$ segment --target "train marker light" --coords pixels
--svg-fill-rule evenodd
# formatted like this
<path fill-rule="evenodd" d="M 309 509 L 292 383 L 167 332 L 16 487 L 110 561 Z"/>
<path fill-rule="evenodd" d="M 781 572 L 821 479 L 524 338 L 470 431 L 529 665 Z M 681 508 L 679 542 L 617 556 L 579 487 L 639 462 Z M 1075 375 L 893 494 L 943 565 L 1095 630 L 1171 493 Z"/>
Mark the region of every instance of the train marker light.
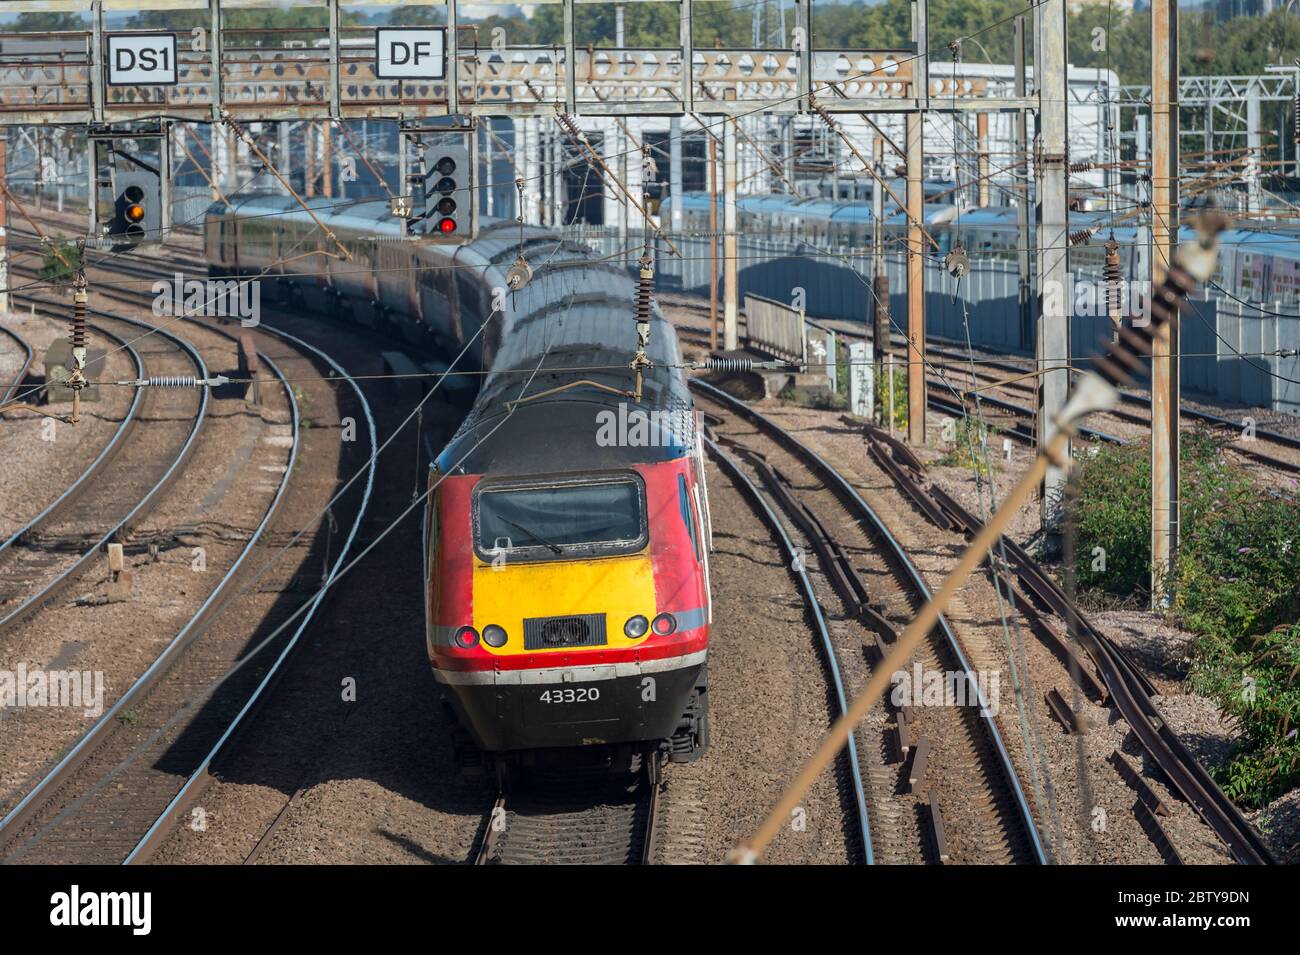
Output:
<path fill-rule="evenodd" d="M 656 635 L 664 636 L 672 634 L 677 628 L 677 622 L 674 616 L 669 613 L 662 613 L 655 617 L 651 627 Z"/>
<path fill-rule="evenodd" d="M 507 632 L 501 627 L 495 624 L 491 624 L 484 627 L 482 634 L 482 641 L 487 645 L 494 648 L 500 648 L 506 644 L 508 637 Z"/>
<path fill-rule="evenodd" d="M 626 636 L 632 639 L 639 639 L 643 637 L 647 634 L 649 628 L 647 618 L 639 614 L 628 619 L 624 627 L 624 632 Z"/>
<path fill-rule="evenodd" d="M 457 631 L 453 639 L 456 646 L 465 649 L 470 649 L 477 645 L 479 641 L 479 633 L 472 627 L 468 626 L 464 626 Z"/>

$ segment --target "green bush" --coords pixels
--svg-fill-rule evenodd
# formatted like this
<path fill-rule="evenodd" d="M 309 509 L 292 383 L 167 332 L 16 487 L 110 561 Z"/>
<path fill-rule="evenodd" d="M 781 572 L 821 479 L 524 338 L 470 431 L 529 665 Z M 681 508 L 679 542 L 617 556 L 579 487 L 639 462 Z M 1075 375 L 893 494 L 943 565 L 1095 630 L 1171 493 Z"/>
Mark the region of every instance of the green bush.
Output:
<path fill-rule="evenodd" d="M 988 475 L 988 467 L 996 458 L 998 451 L 995 445 L 998 429 L 984 421 L 965 417 L 955 420 L 953 438 L 948 449 L 938 460 L 939 465 L 972 469 L 983 477 Z"/>
<path fill-rule="evenodd" d="M 1223 440 L 1209 433 L 1184 433 L 1180 446 L 1182 501 L 1180 547 L 1169 581 L 1175 616 L 1198 637 L 1193 647 L 1192 687 L 1214 699 L 1241 734 L 1231 761 L 1214 772 L 1230 797 L 1246 807 L 1261 807 L 1300 782 L 1300 746 L 1295 731 L 1300 722 L 1300 627 L 1294 622 L 1300 614 L 1300 503 L 1272 486 L 1261 487 L 1225 453 Z M 1080 587 L 1124 595 L 1146 592 L 1150 575 L 1149 445 L 1102 447 L 1080 461 L 1076 559 Z M 1105 568 L 1098 567 L 1093 549 L 1105 548 Z"/>
<path fill-rule="evenodd" d="M 1202 638 L 1192 684 L 1201 692 L 1213 697 L 1241 734 L 1237 748 L 1229 762 L 1213 770 L 1213 774 L 1230 798 L 1249 808 L 1260 808 L 1300 783 L 1300 692 L 1300 626 L 1290 623 L 1262 635 L 1235 641 L 1214 637 Z"/>
<path fill-rule="evenodd" d="M 906 429 L 908 421 L 907 374 L 905 368 L 895 367 L 892 373 L 894 387 L 893 420 L 895 429 Z M 889 390 L 888 383 L 891 373 L 887 368 L 875 379 L 876 405 L 880 410 L 880 425 L 885 428 L 889 428 Z"/>
<path fill-rule="evenodd" d="M 1078 503 L 1074 510 L 1076 573 L 1078 588 L 1123 596 L 1147 591 L 1150 569 L 1150 523 L 1149 514 L 1150 472 L 1148 447 L 1144 445 L 1094 445 L 1079 454 L 1077 462 Z"/>
<path fill-rule="evenodd" d="M 1148 595 L 1151 570 L 1150 545 L 1150 444 L 1135 442 L 1124 445 L 1097 444 L 1077 451 L 1079 499 L 1075 509 L 1077 578 L 1080 587 L 1122 596 Z M 1249 476 L 1233 466 L 1224 451 L 1225 440 L 1208 431 L 1185 432 L 1180 440 L 1182 556 L 1192 555 L 1188 545 L 1204 527 L 1208 546 L 1223 515 L 1238 502 L 1256 499 Z M 1095 550 L 1104 549 L 1104 563 Z"/>
<path fill-rule="evenodd" d="M 54 285 L 69 285 L 75 278 L 82 265 L 81 251 L 75 242 L 55 239 L 45 248 L 42 264 L 38 274 L 41 281 Z M 59 253 L 61 253 L 67 264 L 60 260 Z M 58 253 L 54 252 L 57 247 Z"/>

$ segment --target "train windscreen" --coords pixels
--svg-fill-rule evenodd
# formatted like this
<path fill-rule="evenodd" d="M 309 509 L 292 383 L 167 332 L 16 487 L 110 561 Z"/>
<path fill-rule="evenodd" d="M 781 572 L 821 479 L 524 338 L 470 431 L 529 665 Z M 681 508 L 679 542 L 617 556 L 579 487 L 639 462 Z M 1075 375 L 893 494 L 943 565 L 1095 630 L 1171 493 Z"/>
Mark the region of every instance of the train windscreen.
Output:
<path fill-rule="evenodd" d="M 638 479 L 620 479 L 547 485 L 509 486 L 482 489 L 477 496 L 475 519 L 477 550 L 486 559 L 504 552 L 534 560 L 562 559 L 572 557 L 603 556 L 635 552 L 645 545 L 646 528 L 643 486 Z"/>

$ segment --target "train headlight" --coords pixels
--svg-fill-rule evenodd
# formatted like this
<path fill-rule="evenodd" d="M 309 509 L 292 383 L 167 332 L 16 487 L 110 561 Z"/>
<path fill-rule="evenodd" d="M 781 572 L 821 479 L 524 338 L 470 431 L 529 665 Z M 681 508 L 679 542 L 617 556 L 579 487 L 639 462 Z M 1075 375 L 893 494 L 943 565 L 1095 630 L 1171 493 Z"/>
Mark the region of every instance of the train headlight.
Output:
<path fill-rule="evenodd" d="M 653 619 L 652 628 L 654 633 L 661 636 L 665 636 L 674 633 L 677 628 L 677 621 L 673 615 L 665 612 L 658 615 Z"/>
<path fill-rule="evenodd" d="M 463 626 L 454 634 L 453 641 L 456 646 L 465 649 L 470 649 L 477 645 L 480 639 L 479 634 L 472 626 Z"/>
<path fill-rule="evenodd" d="M 639 614 L 628 619 L 624 627 L 624 632 L 626 636 L 632 639 L 639 639 L 643 637 L 648 633 L 649 625 L 647 618 Z"/>
<path fill-rule="evenodd" d="M 506 644 L 508 637 L 507 632 L 501 627 L 494 624 L 489 624 L 483 629 L 482 636 L 482 641 L 487 645 L 494 648 L 500 648 Z"/>

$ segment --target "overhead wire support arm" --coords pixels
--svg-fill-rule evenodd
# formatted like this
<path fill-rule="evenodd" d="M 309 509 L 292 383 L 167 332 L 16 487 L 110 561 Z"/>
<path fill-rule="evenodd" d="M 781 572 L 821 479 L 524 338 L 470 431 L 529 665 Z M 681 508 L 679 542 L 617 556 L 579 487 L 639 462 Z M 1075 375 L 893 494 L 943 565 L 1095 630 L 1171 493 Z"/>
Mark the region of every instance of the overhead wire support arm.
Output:
<path fill-rule="evenodd" d="M 594 164 L 615 184 L 625 197 L 641 214 L 645 223 L 661 238 L 675 257 L 682 258 L 682 254 L 668 236 L 652 220 L 646 207 L 634 197 L 619 177 L 614 173 L 590 144 L 572 116 L 564 112 L 556 105 L 555 119 Z"/>
<path fill-rule="evenodd" d="M 271 173 L 283 186 L 323 233 L 333 242 L 347 261 L 353 261 L 353 255 L 338 239 L 334 232 L 327 227 L 258 146 L 252 136 L 227 112 L 223 112 L 222 119 L 248 147 Z"/>
<path fill-rule="evenodd" d="M 785 185 L 790 195 L 797 196 L 798 190 L 775 161 L 762 149 L 761 145 L 746 132 L 736 116 L 727 118 L 742 139 L 751 147 L 768 167 Z M 721 145 L 721 140 L 709 127 L 701 117 L 693 113 L 691 114 L 710 137 Z M 705 86 L 701 86 L 702 91 L 712 100 L 716 100 L 716 95 Z"/>
<path fill-rule="evenodd" d="M 63 254 L 57 245 L 32 218 L 19 198 L 9 189 L 4 181 L 0 179 L 0 191 L 18 210 L 23 219 L 30 225 L 41 242 L 46 245 L 62 265 L 70 270 L 73 266 Z"/>
<path fill-rule="evenodd" d="M 877 173 L 872 163 L 865 157 L 831 114 L 810 94 L 810 102 L 812 109 L 846 146 L 867 172 L 892 200 L 906 215 L 908 207 L 906 202 L 900 198 L 884 178 Z M 920 221 L 911 223 L 920 229 L 921 233 L 934 249 L 938 249 L 940 245 Z"/>
<path fill-rule="evenodd" d="M 373 164 L 365 148 L 356 142 L 347 126 L 345 121 L 341 119 L 335 119 L 331 121 L 340 131 L 349 144 L 357 153 L 366 167 L 375 178 L 391 203 L 396 197 L 379 171 Z"/>

